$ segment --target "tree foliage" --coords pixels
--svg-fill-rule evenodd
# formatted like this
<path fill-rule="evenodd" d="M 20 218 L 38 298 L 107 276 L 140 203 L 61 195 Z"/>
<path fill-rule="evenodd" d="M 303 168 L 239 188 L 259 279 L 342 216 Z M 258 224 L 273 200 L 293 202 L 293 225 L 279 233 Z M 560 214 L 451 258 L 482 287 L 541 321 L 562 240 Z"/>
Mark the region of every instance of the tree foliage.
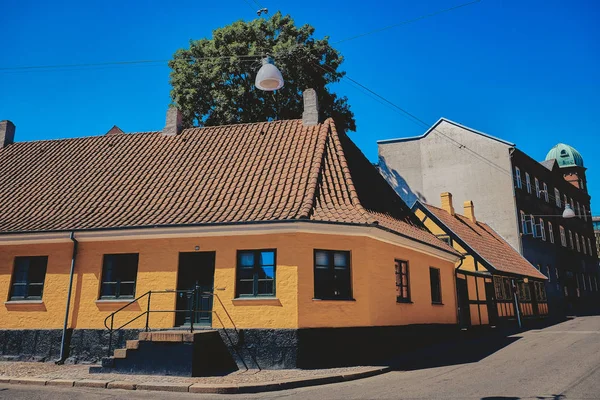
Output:
<path fill-rule="evenodd" d="M 172 87 L 171 96 L 174 104 L 181 109 L 185 126 L 205 126 L 301 118 L 303 109 L 302 90 L 313 87 L 317 93 L 321 118 L 333 117 L 340 129 L 355 130 L 355 119 L 345 97 L 340 97 L 328 90 L 327 85 L 339 81 L 346 73 L 338 69 L 344 60 L 339 52 L 330 46 L 328 37 L 318 40 L 313 38 L 314 28 L 309 25 L 297 27 L 289 15 L 284 16 L 278 12 L 268 19 L 260 18 L 249 22 L 239 21 L 213 31 L 213 38 L 191 41 L 189 49 L 179 49 L 169 63 L 171 70 L 170 80 Z M 285 86 L 276 92 L 264 92 L 254 87 L 254 80 L 260 65 L 260 58 L 269 54 L 284 76 Z"/>

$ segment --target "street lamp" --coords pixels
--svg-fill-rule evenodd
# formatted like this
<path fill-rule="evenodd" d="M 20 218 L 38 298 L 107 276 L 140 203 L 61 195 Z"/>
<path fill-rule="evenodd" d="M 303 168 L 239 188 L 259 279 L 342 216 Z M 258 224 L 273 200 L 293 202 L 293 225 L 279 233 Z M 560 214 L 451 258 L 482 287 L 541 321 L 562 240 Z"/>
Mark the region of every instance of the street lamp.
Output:
<path fill-rule="evenodd" d="M 562 217 L 566 219 L 570 219 L 576 217 L 576 215 L 572 208 L 571 208 L 570 204 L 567 203 L 565 206 L 564 213 L 563 211 Z"/>
<path fill-rule="evenodd" d="M 255 86 L 259 89 L 265 91 L 273 91 L 281 89 L 284 85 L 284 81 L 281 73 L 277 67 L 273 64 L 273 60 L 269 57 L 262 58 L 262 65 L 257 74 L 255 81 Z"/>

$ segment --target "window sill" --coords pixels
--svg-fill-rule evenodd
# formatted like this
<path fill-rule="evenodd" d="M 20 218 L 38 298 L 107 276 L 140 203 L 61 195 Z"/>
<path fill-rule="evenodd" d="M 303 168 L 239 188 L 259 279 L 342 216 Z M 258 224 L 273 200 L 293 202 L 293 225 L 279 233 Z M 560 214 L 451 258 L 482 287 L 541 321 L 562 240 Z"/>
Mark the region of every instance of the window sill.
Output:
<path fill-rule="evenodd" d="M 438 306 L 442 306 L 445 304 L 441 302 L 433 302 L 430 304 Z"/>
<path fill-rule="evenodd" d="M 43 300 L 9 300 L 4 302 L 5 305 L 9 305 L 28 304 L 43 304 Z"/>
<path fill-rule="evenodd" d="M 282 305 L 279 299 L 275 297 L 238 297 L 231 300 L 234 305 L 260 306 L 262 305 L 267 306 L 282 306 Z"/>
<path fill-rule="evenodd" d="M 399 304 L 413 304 L 413 302 L 409 300 L 397 300 L 396 303 Z"/>
<path fill-rule="evenodd" d="M 357 301 L 353 298 L 314 298 L 311 300 L 316 301 L 327 301 L 342 302 L 346 301 L 347 302 L 353 302 Z"/>
<path fill-rule="evenodd" d="M 135 298 L 130 298 L 128 299 L 99 299 L 95 300 L 95 303 L 129 303 L 135 300 Z"/>

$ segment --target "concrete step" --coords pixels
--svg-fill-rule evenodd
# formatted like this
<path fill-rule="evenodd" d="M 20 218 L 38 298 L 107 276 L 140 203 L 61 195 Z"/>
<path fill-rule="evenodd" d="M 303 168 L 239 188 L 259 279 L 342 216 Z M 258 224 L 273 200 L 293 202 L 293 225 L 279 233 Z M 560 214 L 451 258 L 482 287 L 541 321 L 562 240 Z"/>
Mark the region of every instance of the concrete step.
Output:
<path fill-rule="evenodd" d="M 102 357 L 102 362 L 101 364 L 102 368 L 113 368 L 114 366 L 114 358 L 112 357 L 104 357 L 103 359 Z"/>
<path fill-rule="evenodd" d="M 165 331 L 143 332 L 139 333 L 139 341 L 166 342 L 186 342 L 190 343 L 202 339 L 202 336 L 210 336 L 219 333 L 215 330 L 202 330 L 200 331 L 189 332 L 181 331 Z"/>
<path fill-rule="evenodd" d="M 139 340 L 127 340 L 126 343 L 126 349 L 131 350 L 137 350 L 139 347 Z"/>
<path fill-rule="evenodd" d="M 125 359 L 127 356 L 128 349 L 115 349 L 114 352 L 114 359 Z"/>

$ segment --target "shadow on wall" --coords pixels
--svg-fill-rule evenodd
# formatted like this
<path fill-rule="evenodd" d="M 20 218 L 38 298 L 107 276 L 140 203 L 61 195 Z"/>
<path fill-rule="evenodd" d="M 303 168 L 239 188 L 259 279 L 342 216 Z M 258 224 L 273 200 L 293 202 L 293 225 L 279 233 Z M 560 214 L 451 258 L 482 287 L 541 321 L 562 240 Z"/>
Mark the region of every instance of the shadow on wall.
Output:
<path fill-rule="evenodd" d="M 419 192 L 413 192 L 412 190 L 404 178 L 394 169 L 387 164 L 384 156 L 379 156 L 378 165 L 376 166 L 380 173 L 409 207 L 412 207 L 417 200 L 426 203 L 427 199 Z"/>

